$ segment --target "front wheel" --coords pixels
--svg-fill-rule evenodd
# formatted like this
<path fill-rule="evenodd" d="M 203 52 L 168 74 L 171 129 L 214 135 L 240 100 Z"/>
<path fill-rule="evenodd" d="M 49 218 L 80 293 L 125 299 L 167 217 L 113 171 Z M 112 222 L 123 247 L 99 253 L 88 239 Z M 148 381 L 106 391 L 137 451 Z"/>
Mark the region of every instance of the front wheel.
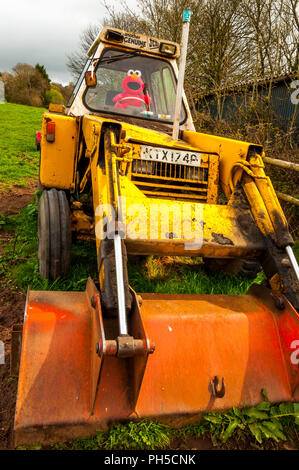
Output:
<path fill-rule="evenodd" d="M 64 191 L 53 189 L 43 191 L 39 204 L 38 225 L 38 247 L 39 269 L 40 275 L 44 278 L 54 280 L 61 276 L 64 277 L 68 275 L 71 258 L 71 229 L 69 205 Z"/>

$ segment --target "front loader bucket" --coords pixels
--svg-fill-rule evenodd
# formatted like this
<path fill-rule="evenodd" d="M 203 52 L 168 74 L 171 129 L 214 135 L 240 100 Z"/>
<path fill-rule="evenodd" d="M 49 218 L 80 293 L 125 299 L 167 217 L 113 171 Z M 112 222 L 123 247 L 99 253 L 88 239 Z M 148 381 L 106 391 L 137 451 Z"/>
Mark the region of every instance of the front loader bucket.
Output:
<path fill-rule="evenodd" d="M 233 406 L 254 405 L 262 400 L 261 390 L 265 389 L 271 402 L 299 400 L 299 379 L 297 354 L 299 334 L 299 316 L 285 298 L 276 309 L 273 299 L 265 288 L 254 286 L 246 296 L 142 294 L 143 301 L 140 310 L 136 306 L 129 320 L 130 333 L 144 345 L 143 351 L 134 357 L 122 358 L 113 355 L 113 342 L 106 338 L 118 335 L 114 319 L 103 319 L 98 304 L 94 300 L 97 290 L 90 279 L 84 293 L 48 292 L 30 292 L 27 301 L 24 324 L 15 421 L 15 445 L 53 442 L 89 435 L 117 420 L 150 417 L 181 424 L 205 411 L 226 409 Z"/>

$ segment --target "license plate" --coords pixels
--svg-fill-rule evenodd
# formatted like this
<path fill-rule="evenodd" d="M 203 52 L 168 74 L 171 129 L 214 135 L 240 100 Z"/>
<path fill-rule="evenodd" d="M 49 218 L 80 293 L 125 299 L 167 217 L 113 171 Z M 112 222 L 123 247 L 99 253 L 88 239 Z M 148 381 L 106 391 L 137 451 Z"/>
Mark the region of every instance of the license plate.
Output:
<path fill-rule="evenodd" d="M 141 159 L 143 160 L 156 161 L 173 164 L 186 165 L 191 166 L 200 167 L 201 161 L 201 153 L 183 150 L 165 149 L 161 148 L 142 145 L 141 148 Z"/>

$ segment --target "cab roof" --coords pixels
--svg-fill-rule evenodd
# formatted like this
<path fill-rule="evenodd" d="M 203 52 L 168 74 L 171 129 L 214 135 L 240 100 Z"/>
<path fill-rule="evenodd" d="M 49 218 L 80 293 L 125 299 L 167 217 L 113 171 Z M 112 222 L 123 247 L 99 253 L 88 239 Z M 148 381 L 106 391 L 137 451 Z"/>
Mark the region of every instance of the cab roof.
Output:
<path fill-rule="evenodd" d="M 160 39 L 145 35 L 125 31 L 114 27 L 104 26 L 103 28 L 87 53 L 89 57 L 93 55 L 100 43 L 106 43 L 120 46 L 124 48 L 142 51 L 153 54 L 156 54 L 163 57 L 178 58 L 180 54 L 180 47 L 177 43 Z"/>

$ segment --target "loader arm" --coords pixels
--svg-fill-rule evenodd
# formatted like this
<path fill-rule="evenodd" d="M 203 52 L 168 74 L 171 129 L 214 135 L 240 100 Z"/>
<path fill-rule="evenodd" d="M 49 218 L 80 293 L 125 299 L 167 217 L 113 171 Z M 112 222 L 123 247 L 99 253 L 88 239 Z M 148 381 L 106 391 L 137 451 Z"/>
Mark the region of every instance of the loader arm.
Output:
<path fill-rule="evenodd" d="M 244 168 L 244 174 L 242 180 L 242 184 L 250 205 L 257 224 L 266 241 L 266 253 L 261 259 L 262 266 L 272 289 L 284 293 L 298 312 L 299 308 L 299 271 L 297 262 L 292 253 L 291 247 L 294 243 L 289 231 L 287 222 L 270 180 L 265 174 L 263 161 L 261 155 L 257 154 L 249 158 L 249 165 Z"/>
<path fill-rule="evenodd" d="M 269 177 L 265 175 L 263 158 L 264 154 L 262 147 L 252 144 L 235 140 L 204 134 L 184 131 L 183 136 L 186 141 L 195 145 L 202 149 L 211 148 L 220 152 L 220 184 L 228 199 L 228 204 L 237 207 L 243 207 L 248 203 L 256 224 L 264 240 L 265 248 L 260 258 L 262 266 L 272 289 L 285 294 L 295 308 L 299 311 L 299 268 L 291 248 L 294 242 L 290 234 L 287 222 Z M 240 191 L 240 187 L 245 192 L 246 202 Z"/>

